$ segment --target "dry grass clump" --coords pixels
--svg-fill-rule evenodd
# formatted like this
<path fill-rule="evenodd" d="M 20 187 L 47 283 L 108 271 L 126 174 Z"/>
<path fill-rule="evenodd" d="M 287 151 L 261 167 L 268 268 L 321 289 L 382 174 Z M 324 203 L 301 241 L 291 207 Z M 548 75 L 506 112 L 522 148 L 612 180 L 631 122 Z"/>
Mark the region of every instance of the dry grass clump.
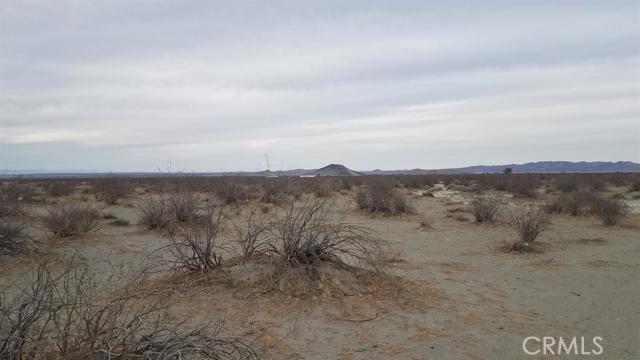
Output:
<path fill-rule="evenodd" d="M 139 220 L 139 224 L 149 229 L 158 229 L 165 228 L 170 222 L 167 204 L 165 199 L 162 197 L 150 197 L 142 200 L 136 207 L 138 211 Z"/>
<path fill-rule="evenodd" d="M 106 202 L 109 205 L 115 205 L 119 200 L 127 197 L 131 193 L 132 189 L 130 185 L 123 180 L 114 178 L 107 178 L 94 181 L 93 188 L 94 193 L 97 200 Z"/>
<path fill-rule="evenodd" d="M 526 207 L 516 209 L 511 215 L 511 224 L 518 236 L 518 240 L 514 242 L 510 245 L 510 250 L 519 251 L 525 251 L 531 248 L 531 247 L 537 238 L 546 228 L 549 222 L 549 216 L 541 207 Z"/>
<path fill-rule="evenodd" d="M 22 280 L 23 286 L 16 291 L 0 292 L 0 359 L 173 359 L 256 359 L 257 355 L 254 349 L 241 339 L 222 337 L 220 325 L 202 327 L 187 331 L 184 324 L 175 322 L 162 307 L 137 290 L 141 281 L 140 276 L 130 279 L 117 278 L 102 282 L 83 265 L 75 262 L 66 265 L 63 271 L 55 272 L 46 264 L 42 264 L 26 279 Z"/>
<path fill-rule="evenodd" d="M 11 255 L 16 253 L 28 246 L 30 243 L 30 238 L 26 233 L 24 229 L 24 224 L 21 222 L 11 222 L 1 219 L 0 220 L 0 255 Z"/>
<path fill-rule="evenodd" d="M 492 223 L 495 222 L 500 208 L 500 204 L 497 200 L 487 197 L 478 197 L 471 202 L 469 207 L 471 212 L 474 216 L 477 222 L 481 223 L 484 222 Z"/>
<path fill-rule="evenodd" d="M 381 181 L 378 181 L 370 183 L 364 187 L 360 187 L 356 192 L 354 198 L 360 210 L 366 210 L 372 212 L 379 212 L 389 214 L 414 213 L 414 209 L 410 205 L 407 200 L 398 190 L 394 189 L 392 185 Z"/>
<path fill-rule="evenodd" d="M 626 213 L 627 209 L 624 200 L 620 199 L 600 199 L 597 203 L 596 208 L 597 214 L 601 220 L 604 225 L 614 225 L 618 223 L 620 219 L 624 217 Z"/>
<path fill-rule="evenodd" d="M 69 202 L 64 202 L 47 209 L 47 214 L 42 219 L 43 228 L 52 234 L 59 237 L 67 237 L 77 235 L 83 235 L 98 230 L 100 223 L 101 215 L 100 211 L 88 205 L 74 201 Z"/>

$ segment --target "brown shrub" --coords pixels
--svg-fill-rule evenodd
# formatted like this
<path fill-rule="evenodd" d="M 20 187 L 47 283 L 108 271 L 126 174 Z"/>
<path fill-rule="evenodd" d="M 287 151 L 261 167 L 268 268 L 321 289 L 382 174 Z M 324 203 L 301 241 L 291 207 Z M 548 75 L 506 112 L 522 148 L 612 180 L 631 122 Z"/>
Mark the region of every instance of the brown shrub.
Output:
<path fill-rule="evenodd" d="M 297 206 L 291 203 L 280 218 L 273 223 L 269 231 L 272 237 L 270 246 L 271 252 L 277 256 L 277 263 L 281 266 L 293 267 L 302 266 L 308 268 L 321 263 L 328 263 L 347 268 L 367 268 L 381 270 L 382 243 L 368 228 L 332 219 L 329 212 L 330 207 L 328 202 L 317 200 Z"/>
<path fill-rule="evenodd" d="M 139 224 L 144 226 L 149 229 L 164 228 L 169 224 L 169 215 L 166 200 L 162 197 L 147 198 L 143 200 L 137 205 L 139 220 Z"/>
<path fill-rule="evenodd" d="M 246 201 L 248 198 L 248 191 L 247 187 L 237 182 L 237 180 L 223 179 L 215 184 L 214 192 L 224 203 L 228 204 L 232 204 Z"/>
<path fill-rule="evenodd" d="M 256 359 L 257 355 L 254 349 L 239 339 L 221 337 L 221 325 L 206 326 L 185 332 L 185 323 L 175 323 L 156 301 L 146 301 L 148 295 L 139 291 L 142 275 L 134 275 L 129 278 L 118 278 L 102 281 L 84 265 L 74 262 L 65 265 L 64 271 L 56 272 L 47 264 L 42 264 L 21 282 L 27 285 L 12 292 L 0 292 L 0 359 L 172 359 Z"/>
<path fill-rule="evenodd" d="M 626 212 L 626 205 L 623 199 L 600 199 L 595 206 L 595 210 L 604 225 L 614 225 L 618 223 L 621 218 L 625 216 Z"/>
<path fill-rule="evenodd" d="M 366 210 L 372 212 L 379 212 L 389 214 L 414 213 L 414 209 L 409 204 L 406 198 L 389 184 L 384 182 L 376 181 L 372 181 L 365 187 L 360 187 L 356 192 L 354 198 L 360 210 Z"/>
<path fill-rule="evenodd" d="M 172 257 L 169 261 L 169 267 L 175 271 L 198 272 L 208 271 L 221 266 L 222 257 L 219 237 L 221 233 L 223 224 L 224 217 L 223 212 L 210 207 L 204 217 L 189 224 L 182 235 L 171 234 L 171 244 L 167 247 Z"/>
<path fill-rule="evenodd" d="M 492 223 L 495 222 L 497 216 L 500 208 L 500 204 L 497 200 L 487 197 L 480 197 L 474 199 L 470 204 L 470 211 L 474 216 L 477 222 L 481 223 L 484 222 L 488 222 Z"/>
<path fill-rule="evenodd" d="M 99 226 L 99 222 L 101 215 L 100 211 L 88 205 L 74 201 L 61 203 L 47 209 L 47 213 L 42 219 L 42 223 L 45 229 L 55 236 L 62 237 L 67 237 L 77 235 L 83 235 L 90 232 L 98 230 Z"/>
<path fill-rule="evenodd" d="M 525 208 L 517 208 L 511 215 L 511 223 L 518 236 L 518 241 L 514 242 L 513 246 L 513 250 L 521 250 L 530 247 L 541 233 L 545 230 L 549 222 L 549 218 L 543 209 L 536 207 L 527 207 Z"/>
<path fill-rule="evenodd" d="M 238 236 L 238 243 L 240 246 L 241 252 L 241 256 L 245 258 L 252 258 L 266 253 L 269 246 L 268 237 L 269 223 L 267 217 L 263 215 L 258 215 L 254 212 L 251 212 L 247 220 L 247 223 L 245 227 L 241 227 L 237 226 Z"/>
<path fill-rule="evenodd" d="M 28 246 L 31 242 L 29 237 L 24 230 L 24 224 L 21 222 L 11 222 L 0 219 L 0 255 L 11 255 L 16 253 Z"/>
<path fill-rule="evenodd" d="M 109 205 L 115 205 L 118 200 L 126 198 L 132 191 L 131 185 L 123 180 L 114 178 L 106 178 L 97 180 L 94 182 L 93 189 L 96 199 L 106 202 Z"/>

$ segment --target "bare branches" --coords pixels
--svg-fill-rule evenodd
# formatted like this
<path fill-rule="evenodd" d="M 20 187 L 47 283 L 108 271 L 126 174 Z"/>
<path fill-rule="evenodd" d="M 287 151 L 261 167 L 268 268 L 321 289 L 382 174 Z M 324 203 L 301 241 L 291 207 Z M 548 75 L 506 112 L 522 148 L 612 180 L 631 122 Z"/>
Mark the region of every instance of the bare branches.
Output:
<path fill-rule="evenodd" d="M 491 223 L 495 222 L 500 206 L 497 200 L 486 197 L 480 197 L 474 199 L 470 204 L 470 211 L 474 216 L 477 222 L 487 222 Z"/>
<path fill-rule="evenodd" d="M 140 278 L 125 279 L 125 286 L 113 289 L 109 283 L 101 282 L 82 264 L 73 261 L 57 274 L 46 264 L 41 264 L 18 293 L 10 298 L 3 293 L 0 297 L 0 359 L 46 359 L 50 358 L 69 359 L 92 358 L 117 359 L 180 359 L 187 358 L 210 359 L 254 359 L 258 356 L 252 347 L 240 339 L 222 337 L 222 324 L 215 324 L 184 332 L 182 323 L 175 323 L 156 302 L 142 301 L 144 294 L 132 291 Z M 118 283 L 124 279 L 113 279 Z"/>

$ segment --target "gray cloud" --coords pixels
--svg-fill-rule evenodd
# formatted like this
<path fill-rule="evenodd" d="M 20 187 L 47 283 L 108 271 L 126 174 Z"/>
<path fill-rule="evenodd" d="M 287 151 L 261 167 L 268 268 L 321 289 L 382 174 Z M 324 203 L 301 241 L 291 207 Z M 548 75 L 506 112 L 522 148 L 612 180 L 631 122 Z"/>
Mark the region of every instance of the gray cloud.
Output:
<path fill-rule="evenodd" d="M 520 2 L 498 1 L 300 2 L 116 1 L 104 2 L 0 2 L 0 168 L 27 169 L 155 170 L 171 159 L 178 167 L 196 170 L 256 170 L 265 153 L 284 168 L 321 166 L 330 162 L 341 162 L 355 169 L 433 167 L 543 160 L 640 160 L 640 8 L 637 2 L 610 1 Z"/>

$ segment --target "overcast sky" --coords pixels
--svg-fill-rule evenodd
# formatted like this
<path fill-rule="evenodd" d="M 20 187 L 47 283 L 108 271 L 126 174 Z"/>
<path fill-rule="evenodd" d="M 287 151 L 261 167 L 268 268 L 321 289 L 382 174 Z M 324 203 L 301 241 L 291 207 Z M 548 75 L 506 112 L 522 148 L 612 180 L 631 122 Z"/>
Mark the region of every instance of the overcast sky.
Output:
<path fill-rule="evenodd" d="M 0 169 L 151 171 L 168 166 L 189 171 L 222 171 L 266 169 L 265 154 L 271 159 L 271 169 L 314 168 L 338 162 L 357 170 L 415 168 L 438 168 L 548 160 L 628 160 L 640 162 L 640 6 L 638 1 L 356 1 L 222 2 L 210 1 L 67 1 L 57 0 L 23 1 L 0 0 Z"/>

